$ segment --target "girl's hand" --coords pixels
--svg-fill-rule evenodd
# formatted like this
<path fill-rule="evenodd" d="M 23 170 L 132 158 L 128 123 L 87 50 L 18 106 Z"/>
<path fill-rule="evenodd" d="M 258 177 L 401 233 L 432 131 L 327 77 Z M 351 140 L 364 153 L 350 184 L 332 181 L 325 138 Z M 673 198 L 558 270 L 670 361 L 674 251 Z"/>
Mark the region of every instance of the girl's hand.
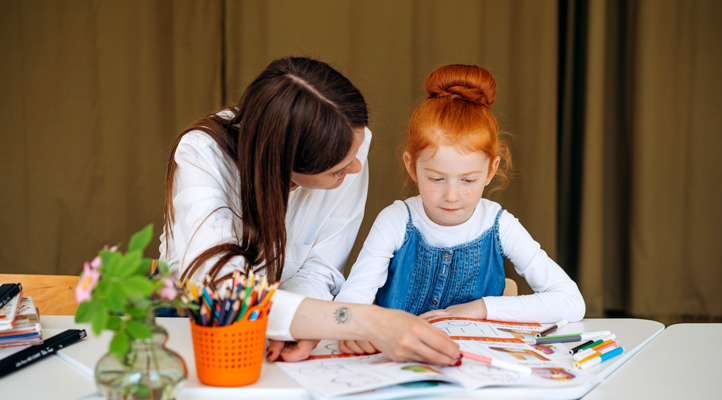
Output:
<path fill-rule="evenodd" d="M 451 317 L 459 317 L 479 319 L 487 319 L 487 310 L 483 299 L 479 299 L 468 303 L 455 305 L 449 307 L 445 309 L 436 310 L 430 311 L 420 315 L 420 317 L 428 321 L 436 318 Z"/>
<path fill-rule="evenodd" d="M 340 351 L 347 354 L 374 354 L 380 352 L 369 341 L 359 340 L 339 340 L 338 345 Z"/>
<path fill-rule="evenodd" d="M 266 359 L 270 362 L 276 361 L 280 357 L 281 361 L 294 362 L 304 360 L 309 357 L 310 353 L 317 346 L 320 341 L 318 340 L 299 340 L 295 342 L 289 342 L 269 340 L 270 343 Z"/>

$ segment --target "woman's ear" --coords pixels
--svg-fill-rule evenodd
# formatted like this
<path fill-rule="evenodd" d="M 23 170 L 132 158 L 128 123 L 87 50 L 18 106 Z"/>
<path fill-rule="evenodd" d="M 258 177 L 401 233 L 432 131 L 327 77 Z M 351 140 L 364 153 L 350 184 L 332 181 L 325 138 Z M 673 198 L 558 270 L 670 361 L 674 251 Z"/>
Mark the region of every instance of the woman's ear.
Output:
<path fill-rule="evenodd" d="M 498 156 L 492 161 L 490 161 L 489 169 L 486 181 L 485 186 L 489 185 L 493 178 L 497 170 L 500 163 L 500 157 Z"/>
<path fill-rule="evenodd" d="M 414 182 L 417 182 L 417 178 L 415 168 L 415 161 L 414 163 L 411 156 L 409 152 L 404 152 L 403 157 L 404 164 L 411 178 Z"/>

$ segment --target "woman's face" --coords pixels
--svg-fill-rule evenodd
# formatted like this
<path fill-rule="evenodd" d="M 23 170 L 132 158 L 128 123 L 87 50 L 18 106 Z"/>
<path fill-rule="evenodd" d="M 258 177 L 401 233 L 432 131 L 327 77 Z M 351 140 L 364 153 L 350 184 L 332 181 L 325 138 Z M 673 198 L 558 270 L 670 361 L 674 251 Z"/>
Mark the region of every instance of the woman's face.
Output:
<path fill-rule="evenodd" d="M 354 143 L 348 155 L 338 164 L 332 168 L 322 173 L 310 175 L 292 172 L 291 177 L 291 190 L 295 190 L 298 186 L 310 189 L 319 189 L 328 190 L 338 188 L 343 182 L 347 174 L 355 174 L 360 172 L 362 167 L 361 162 L 355 157 L 364 139 L 364 128 L 356 128 L 354 131 Z"/>

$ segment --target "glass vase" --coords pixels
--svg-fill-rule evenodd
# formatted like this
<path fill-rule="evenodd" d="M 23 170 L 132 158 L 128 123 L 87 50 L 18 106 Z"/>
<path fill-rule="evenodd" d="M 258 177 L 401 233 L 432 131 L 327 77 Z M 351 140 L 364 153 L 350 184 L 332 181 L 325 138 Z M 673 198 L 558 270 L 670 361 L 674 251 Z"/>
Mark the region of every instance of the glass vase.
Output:
<path fill-rule="evenodd" d="M 162 400 L 172 400 L 182 388 L 187 377 L 187 370 L 183 359 L 176 353 L 166 348 L 167 334 L 164 328 L 151 322 L 150 328 L 153 336 L 149 339 L 133 339 L 130 343 L 130 350 L 121 361 L 115 354 L 109 353 L 103 356 L 95 367 L 95 379 L 101 396 L 111 400 L 139 400 L 143 399 Z"/>

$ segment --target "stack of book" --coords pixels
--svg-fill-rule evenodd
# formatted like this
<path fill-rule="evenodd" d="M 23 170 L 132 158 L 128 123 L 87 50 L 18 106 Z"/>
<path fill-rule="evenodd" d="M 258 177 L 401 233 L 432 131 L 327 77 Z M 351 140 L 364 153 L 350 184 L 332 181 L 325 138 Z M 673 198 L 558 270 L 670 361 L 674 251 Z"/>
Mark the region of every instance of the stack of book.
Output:
<path fill-rule="evenodd" d="M 0 348 L 6 347 L 39 344 L 43 342 L 38 311 L 33 302 L 31 297 L 22 297 L 22 284 L 2 284 L 0 287 Z"/>

